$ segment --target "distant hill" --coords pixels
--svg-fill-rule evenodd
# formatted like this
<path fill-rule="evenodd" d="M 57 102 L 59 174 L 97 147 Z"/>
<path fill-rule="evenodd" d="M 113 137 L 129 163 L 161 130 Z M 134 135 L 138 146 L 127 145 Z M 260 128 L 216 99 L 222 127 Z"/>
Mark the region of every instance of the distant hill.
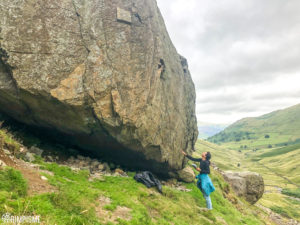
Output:
<path fill-rule="evenodd" d="M 221 124 L 214 124 L 204 123 L 200 122 L 199 124 L 198 122 L 198 130 L 199 134 L 198 137 L 202 139 L 205 139 L 210 137 L 220 132 L 225 129 L 227 125 Z"/>
<path fill-rule="evenodd" d="M 228 127 L 223 131 L 217 134 L 212 137 L 208 138 L 209 142 L 220 143 L 235 142 L 236 144 L 240 143 L 246 148 L 250 146 L 270 147 L 287 145 L 296 143 L 300 142 L 300 104 L 281 110 L 275 111 L 258 117 L 250 118 L 245 118 L 238 121 Z"/>

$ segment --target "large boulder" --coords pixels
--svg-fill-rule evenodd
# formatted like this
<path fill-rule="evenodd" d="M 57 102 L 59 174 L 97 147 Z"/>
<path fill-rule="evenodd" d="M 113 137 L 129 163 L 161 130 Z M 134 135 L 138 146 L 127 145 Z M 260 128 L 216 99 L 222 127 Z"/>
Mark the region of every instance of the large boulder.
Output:
<path fill-rule="evenodd" d="M 234 191 L 238 196 L 243 197 L 250 203 L 253 204 L 259 200 L 262 196 L 264 192 L 264 181 L 261 175 L 257 173 L 253 172 L 235 172 L 227 171 L 223 173 L 223 175 L 226 181 L 229 182 Z"/>
<path fill-rule="evenodd" d="M 197 131 L 195 111 L 195 89 L 188 69 L 187 60 L 178 54 L 170 39 L 155 0 L 29 0 L 25 1 L 13 0 L 2 0 L 0 6 L 0 111 L 23 123 L 43 129 L 72 144 L 97 155 L 109 157 L 123 164 L 148 169 L 160 174 L 178 176 L 178 172 L 185 164 L 181 149 L 191 152 L 197 138 Z"/>

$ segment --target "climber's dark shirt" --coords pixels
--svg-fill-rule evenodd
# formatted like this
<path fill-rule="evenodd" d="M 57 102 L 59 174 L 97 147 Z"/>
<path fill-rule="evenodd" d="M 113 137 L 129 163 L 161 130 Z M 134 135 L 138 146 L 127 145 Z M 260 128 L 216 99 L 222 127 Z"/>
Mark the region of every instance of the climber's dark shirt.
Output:
<path fill-rule="evenodd" d="M 194 158 L 188 155 L 186 155 L 187 158 L 191 160 L 196 162 L 200 162 L 200 170 L 201 168 L 200 174 L 210 174 L 210 169 L 209 164 L 210 166 L 210 161 L 204 160 L 201 159 L 203 158 Z"/>

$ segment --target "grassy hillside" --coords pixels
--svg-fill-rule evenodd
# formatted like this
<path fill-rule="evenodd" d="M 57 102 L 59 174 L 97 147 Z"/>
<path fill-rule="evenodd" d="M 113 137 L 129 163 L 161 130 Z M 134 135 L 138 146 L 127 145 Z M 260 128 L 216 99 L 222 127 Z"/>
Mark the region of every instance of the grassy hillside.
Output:
<path fill-rule="evenodd" d="M 0 151 L 0 160 L 11 166 L 7 167 L 0 166 L 0 214 L 9 213 L 13 215 L 40 215 L 42 223 L 49 225 L 53 224 L 72 225 L 89 224 L 93 225 L 100 224 L 155 224 L 159 225 L 168 224 L 177 225 L 222 224 L 243 224 L 252 225 L 271 224 L 264 213 L 258 208 L 250 205 L 242 199 L 238 199 L 230 190 L 228 185 L 219 174 L 213 171 L 211 176 L 216 188 L 215 192 L 211 196 L 214 209 L 210 211 L 203 210 L 205 206 L 205 200 L 195 184 L 182 183 L 181 186 L 192 191 L 184 192 L 170 185 L 163 185 L 163 194 L 158 193 L 155 188 L 148 189 L 142 184 L 136 182 L 133 178 L 135 171 L 127 171 L 128 176 L 117 176 L 113 174 L 108 174 L 92 180 L 88 170 L 75 170 L 67 166 L 46 162 L 40 156 L 31 164 L 18 159 L 11 159 L 13 152 L 8 156 L 1 148 L 12 150 L 16 155 L 24 146 L 7 131 L 2 129 L 0 133 L 0 142 L 2 143 Z M 26 172 L 23 166 L 29 166 L 31 173 Z M 39 178 L 43 176 L 43 181 Z M 32 170 L 36 170 L 35 174 Z"/>
<path fill-rule="evenodd" d="M 272 112 L 259 117 L 253 118 L 246 118 L 238 121 L 227 128 L 223 131 L 219 133 L 212 137 L 208 138 L 208 141 L 216 143 L 229 143 L 227 147 L 231 146 L 236 149 L 245 147 L 250 148 L 262 148 L 278 146 L 282 146 L 292 144 L 300 142 L 300 104 L 288 108 Z"/>
<path fill-rule="evenodd" d="M 255 151 L 245 149 L 241 151 L 231 150 L 227 149 L 223 146 L 218 145 L 201 140 L 198 140 L 197 145 L 197 151 L 199 155 L 203 151 L 210 151 L 212 154 L 212 161 L 219 167 L 224 170 L 243 171 L 251 171 L 260 173 L 263 176 L 265 184 L 265 192 L 262 198 L 258 203 L 288 218 L 292 218 L 300 221 L 300 194 L 299 190 L 300 182 L 300 145 L 296 144 L 292 146 L 270 149 L 268 148 Z"/>

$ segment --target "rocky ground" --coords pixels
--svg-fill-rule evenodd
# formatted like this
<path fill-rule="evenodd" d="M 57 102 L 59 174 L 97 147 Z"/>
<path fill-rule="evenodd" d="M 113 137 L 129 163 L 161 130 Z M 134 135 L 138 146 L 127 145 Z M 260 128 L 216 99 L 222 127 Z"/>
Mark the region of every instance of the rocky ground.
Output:
<path fill-rule="evenodd" d="M 104 176 L 121 176 L 126 177 L 128 176 L 125 170 L 120 165 L 116 165 L 113 163 L 109 163 L 102 160 L 81 155 L 80 154 L 67 156 L 65 153 L 54 151 L 44 150 L 35 146 L 29 148 L 22 146 L 17 154 L 13 154 L 10 150 L 6 149 L 0 150 L 0 166 L 9 166 L 21 171 L 21 172 L 28 181 L 29 187 L 29 194 L 34 194 L 47 193 L 55 191 L 55 187 L 51 186 L 47 181 L 45 176 L 40 175 L 42 172 L 51 175 L 49 171 L 41 169 L 39 165 L 34 162 L 40 158 L 41 158 L 47 162 L 55 162 L 60 165 L 68 166 L 72 171 L 85 170 L 89 170 L 89 180 L 100 179 Z M 185 192 L 189 192 L 192 190 L 186 188 L 181 182 L 173 178 L 166 180 L 162 180 L 161 183 L 177 190 Z M 69 149 L 70 154 L 78 153 L 78 151 L 74 149 Z"/>

